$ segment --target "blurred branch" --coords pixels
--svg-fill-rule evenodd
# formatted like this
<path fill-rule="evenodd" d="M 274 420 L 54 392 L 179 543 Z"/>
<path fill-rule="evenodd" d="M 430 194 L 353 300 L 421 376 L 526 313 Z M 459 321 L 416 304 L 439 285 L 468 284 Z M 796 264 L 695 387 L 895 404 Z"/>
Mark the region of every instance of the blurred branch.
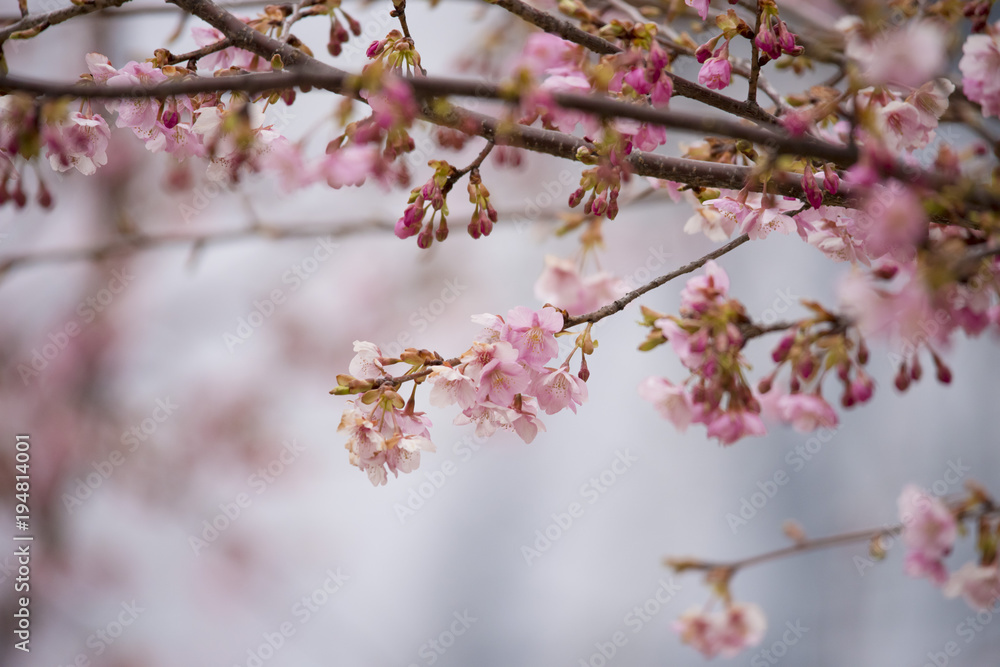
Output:
<path fill-rule="evenodd" d="M 32 37 L 49 27 L 58 24 L 75 17 L 103 10 L 112 7 L 117 7 L 131 0 L 92 0 L 84 4 L 74 5 L 65 8 L 42 14 L 29 15 L 15 22 L 0 29 L 0 45 L 9 38 L 18 39 L 17 33 L 25 33 L 21 37 Z"/>
<path fill-rule="evenodd" d="M 518 0 L 497 0 L 493 3 L 501 7 L 545 31 L 582 46 L 598 54 L 607 55 L 619 53 L 623 51 L 620 47 L 598 36 L 593 35 L 568 22 L 540 11 Z M 696 100 L 736 116 L 771 125 L 777 123 L 775 118 L 755 104 L 751 105 L 728 97 L 669 72 L 668 73 L 673 83 L 673 94 Z"/>
<path fill-rule="evenodd" d="M 83 261 L 99 262 L 111 257 L 139 251 L 178 245 L 190 245 L 192 252 L 197 252 L 208 246 L 255 238 L 269 240 L 286 240 L 327 236 L 336 238 L 373 231 L 392 230 L 394 226 L 381 221 L 373 220 L 368 222 L 336 226 L 305 225 L 288 227 L 258 223 L 241 228 L 195 234 L 170 234 L 158 235 L 138 234 L 117 239 L 104 244 L 85 248 L 62 249 L 12 255 L 0 258 L 0 276 L 4 276 L 13 269 L 42 264 L 59 264 Z"/>

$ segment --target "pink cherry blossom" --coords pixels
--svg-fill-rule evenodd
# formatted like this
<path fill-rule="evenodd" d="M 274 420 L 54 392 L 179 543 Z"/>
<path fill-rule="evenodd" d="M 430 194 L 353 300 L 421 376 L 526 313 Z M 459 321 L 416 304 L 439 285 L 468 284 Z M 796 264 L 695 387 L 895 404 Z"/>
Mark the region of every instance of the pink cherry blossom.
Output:
<path fill-rule="evenodd" d="M 944 583 L 946 576 L 941 560 L 951 552 L 957 536 L 957 523 L 953 514 L 941 500 L 930 495 L 914 484 L 909 484 L 903 490 L 898 501 L 900 517 L 903 527 L 902 538 L 908 549 L 903 569 L 911 576 L 926 576 L 939 585 Z"/>
<path fill-rule="evenodd" d="M 478 371 L 477 401 L 481 403 L 489 402 L 504 406 L 509 405 L 515 395 L 525 390 L 530 382 L 530 377 L 524 367 L 517 362 L 518 353 L 509 343 L 502 341 L 489 346 L 482 346 L 489 351 L 481 350 L 476 360 L 482 364 Z"/>
<path fill-rule="evenodd" d="M 47 126 L 45 134 L 47 151 L 51 167 L 60 172 L 75 168 L 84 175 L 93 175 L 97 168 L 107 163 L 107 149 L 110 136 L 110 130 L 104 118 L 99 115 L 87 115 L 80 112 L 74 112 L 61 122 Z"/>
<path fill-rule="evenodd" d="M 529 36 L 516 63 L 516 67 L 524 67 L 537 77 L 551 70 L 572 65 L 577 58 L 579 46 L 546 32 L 536 32 Z"/>
<path fill-rule="evenodd" d="M 833 408 L 820 396 L 813 394 L 799 394 L 782 395 L 777 402 L 777 407 L 782 420 L 791 424 L 795 430 L 801 433 L 809 433 L 820 427 L 833 428 L 838 424 L 838 417 Z"/>
<path fill-rule="evenodd" d="M 562 366 L 558 369 L 545 369 L 535 377 L 530 386 L 529 392 L 537 398 L 539 406 L 548 414 L 553 414 L 567 407 L 575 414 L 577 405 L 581 405 L 588 399 L 588 392 L 586 383 L 576 375 L 571 373 L 567 366 Z"/>
<path fill-rule="evenodd" d="M 729 445 L 747 436 L 761 436 L 766 435 L 767 431 L 759 414 L 748 411 L 736 411 L 731 410 L 718 413 L 707 422 L 707 436 L 717 438 L 724 445 Z"/>
<path fill-rule="evenodd" d="M 864 78 L 873 85 L 892 83 L 912 87 L 918 86 L 941 73 L 947 64 L 947 37 L 941 24 L 931 20 L 908 21 L 903 27 L 891 30 L 880 31 L 874 39 L 868 39 L 859 22 L 844 21 L 837 26 L 847 33 L 845 54 L 857 63 Z"/>
<path fill-rule="evenodd" d="M 710 0 L 685 0 L 686 5 L 695 9 L 702 20 L 706 20 L 710 3 Z"/>
<path fill-rule="evenodd" d="M 704 266 L 704 274 L 694 276 L 688 280 L 681 292 L 682 305 L 695 311 L 702 312 L 706 310 L 710 304 L 718 302 L 726 297 L 729 289 L 730 283 L 728 276 L 724 269 L 713 260 L 709 260 Z"/>
<path fill-rule="evenodd" d="M 315 173 L 313 167 L 307 165 L 300 145 L 292 142 L 283 137 L 279 137 L 271 144 L 271 150 L 263 160 L 263 168 L 278 174 L 282 187 L 287 193 L 307 186 L 315 181 Z"/>
<path fill-rule="evenodd" d="M 728 58 L 716 57 L 708 59 L 702 66 L 698 75 L 698 80 L 700 84 L 714 90 L 721 90 L 730 85 L 732 66 Z"/>
<path fill-rule="evenodd" d="M 684 391 L 683 387 L 677 387 L 664 378 L 651 376 L 644 379 L 639 385 L 638 392 L 641 398 L 652 403 L 660 414 L 671 422 L 679 432 L 684 433 L 692 420 L 693 412 L 690 399 Z"/>
<path fill-rule="evenodd" d="M 229 47 L 215 53 L 204 56 L 199 60 L 199 65 L 209 70 L 226 69 L 233 67 L 258 72 L 271 71 L 270 61 L 248 51 L 234 47 Z M 192 28 L 192 36 L 196 44 L 200 47 L 206 47 L 217 43 L 225 38 L 222 32 L 214 28 L 206 26 L 196 26 Z M 237 17 L 246 24 L 251 20 L 247 17 Z"/>
<path fill-rule="evenodd" d="M 835 261 L 846 261 L 868 265 L 869 260 L 863 246 L 862 238 L 854 236 L 858 229 L 856 220 L 861 214 L 858 210 L 832 206 L 824 206 L 815 209 L 810 208 L 794 216 L 799 233 L 806 242 L 815 247 Z"/>
<path fill-rule="evenodd" d="M 372 379 L 382 377 L 386 374 L 381 362 L 382 353 L 378 346 L 370 342 L 357 340 L 353 342 L 356 354 L 352 359 L 349 366 L 349 374 L 359 379 Z"/>
<path fill-rule="evenodd" d="M 971 608 L 980 611 L 990 610 L 1000 599 L 1000 571 L 996 562 L 990 565 L 979 565 L 973 562 L 968 562 L 952 574 L 943 588 L 943 593 L 950 598 L 962 596 Z"/>
<path fill-rule="evenodd" d="M 1000 52 L 1000 22 L 992 30 L 985 34 L 974 34 L 969 36 L 963 46 L 963 56 L 958 64 L 964 78 L 962 82 L 963 90 L 969 99 L 982 105 L 983 116 L 1000 116 Z"/>
<path fill-rule="evenodd" d="M 463 411 L 473 406 L 476 402 L 476 386 L 474 381 L 456 369 L 446 366 L 437 366 L 432 368 L 430 377 L 428 381 L 431 387 L 429 398 L 430 403 L 437 407 L 445 407 L 457 403 Z"/>
<path fill-rule="evenodd" d="M 148 139 L 154 132 L 160 105 L 156 98 L 133 98 L 107 102 L 106 105 L 111 111 L 117 111 L 116 127 L 129 127 L 139 138 Z M 168 76 L 148 62 L 139 63 L 132 61 L 105 80 L 109 86 L 149 86 L 166 81 Z"/>
<path fill-rule="evenodd" d="M 927 233 L 928 222 L 927 215 L 920 200 L 911 190 L 904 187 L 895 187 L 892 192 L 885 190 L 870 197 L 865 206 L 865 218 L 859 220 L 859 235 L 863 239 L 866 252 L 869 257 L 876 258 L 889 255 L 900 261 L 907 261 L 914 256 L 916 245 Z"/>
<path fill-rule="evenodd" d="M 317 167 L 321 178 L 325 179 L 329 186 L 336 189 L 345 186 L 358 186 L 364 183 L 368 175 L 373 172 L 377 159 L 376 148 L 370 145 L 360 145 L 350 144 L 327 153 Z"/>
<path fill-rule="evenodd" d="M 725 610 L 713 613 L 706 612 L 696 607 L 685 612 L 674 624 L 674 629 L 680 633 L 682 642 L 690 645 L 708 658 L 712 658 L 721 655 L 725 657 L 733 657 L 745 649 L 759 644 L 765 635 L 767 624 L 766 618 L 759 606 L 751 603 L 730 603 Z"/>
<path fill-rule="evenodd" d="M 572 316 L 591 312 L 613 301 L 626 293 L 628 289 L 621 280 L 606 272 L 600 272 L 590 275 L 585 278 L 581 276 L 574 262 L 547 254 L 545 261 L 545 268 L 535 284 L 535 294 L 538 299 L 564 309 Z"/>
<path fill-rule="evenodd" d="M 763 208 L 758 205 L 751 205 L 749 200 L 744 201 L 728 196 L 706 201 L 705 205 L 713 208 L 736 223 L 740 232 L 748 234 L 752 240 L 760 240 L 766 238 L 771 232 L 778 232 L 784 234 L 789 234 L 796 229 L 795 221 L 790 217 L 782 212 L 780 207 L 773 207 Z"/>
<path fill-rule="evenodd" d="M 531 443 L 536 436 L 539 430 L 546 431 L 545 426 L 537 415 L 538 409 L 538 405 L 537 400 L 532 397 L 524 397 L 521 402 L 520 409 L 515 408 L 511 412 L 515 415 L 511 422 L 511 426 L 517 435 L 526 443 Z"/>
<path fill-rule="evenodd" d="M 509 325 L 500 317 L 496 315 L 487 313 L 471 316 L 472 322 L 478 324 L 483 327 L 482 331 L 476 336 L 475 340 L 484 343 L 495 343 L 501 340 L 508 340 L 509 336 L 508 333 Z"/>
<path fill-rule="evenodd" d="M 541 368 L 558 353 L 558 344 L 554 334 L 563 329 L 563 316 L 554 308 L 549 307 L 534 311 L 522 305 L 509 311 L 507 319 L 508 330 L 505 339 L 519 352 L 518 360 L 533 368 Z"/>

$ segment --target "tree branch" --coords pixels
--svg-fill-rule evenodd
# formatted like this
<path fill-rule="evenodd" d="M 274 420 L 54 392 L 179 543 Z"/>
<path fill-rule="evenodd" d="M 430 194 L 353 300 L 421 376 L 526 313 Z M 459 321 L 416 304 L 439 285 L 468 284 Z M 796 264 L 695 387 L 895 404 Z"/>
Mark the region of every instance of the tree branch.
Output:
<path fill-rule="evenodd" d="M 598 36 L 592 35 L 568 22 L 540 11 L 518 0 L 496 0 L 492 3 L 501 7 L 545 31 L 559 36 L 566 40 L 580 45 L 598 54 L 605 55 L 621 53 L 622 49 L 614 44 Z M 728 97 L 672 73 L 668 72 L 673 84 L 673 94 L 699 101 L 736 116 L 771 125 L 777 124 L 775 118 L 755 104 L 751 105 Z"/>
<path fill-rule="evenodd" d="M 640 296 L 678 277 L 695 271 L 709 261 L 720 257 L 750 240 L 748 234 L 743 234 L 725 245 L 674 271 L 659 277 L 640 287 L 611 303 L 597 310 L 587 314 L 566 318 L 564 322 L 564 330 L 586 322 L 595 323 L 600 320 L 623 310 L 626 306 Z"/>
<path fill-rule="evenodd" d="M 37 30 L 30 37 L 53 25 L 58 24 L 75 17 L 92 13 L 111 7 L 118 7 L 131 0 L 92 0 L 84 4 L 74 5 L 61 9 L 42 14 L 29 15 L 10 25 L 0 29 L 0 45 L 9 38 L 18 39 L 17 33 Z"/>
<path fill-rule="evenodd" d="M 142 250 L 179 245 L 190 245 L 193 252 L 210 245 L 215 245 L 257 237 L 272 240 L 298 239 L 324 236 L 341 237 L 374 230 L 386 230 L 394 227 L 380 221 L 375 220 L 349 225 L 327 226 L 312 225 L 284 226 L 254 224 L 241 228 L 219 231 L 211 231 L 198 234 L 168 234 L 158 235 L 138 234 L 117 239 L 104 244 L 90 247 L 49 250 L 35 253 L 24 253 L 0 257 L 0 276 L 5 276 L 10 270 L 43 264 L 57 264 L 81 261 L 99 262 L 111 257 Z"/>
<path fill-rule="evenodd" d="M 794 137 L 781 130 L 768 130 L 729 119 L 679 111 L 662 110 L 597 95 L 583 95 L 571 93 L 553 93 L 552 98 L 560 107 L 588 112 L 603 118 L 628 118 L 669 128 L 745 140 L 765 145 L 776 152 L 818 158 L 847 167 L 857 160 L 857 150 L 806 137 Z M 0 89 L 18 90 L 40 95 L 111 99 L 143 97 L 163 98 L 174 95 L 237 90 L 250 93 L 258 93 L 297 86 L 314 85 L 342 94 L 349 91 L 355 99 L 358 92 L 349 85 L 360 78 L 330 67 L 328 71 L 297 69 L 282 72 L 182 79 L 149 86 L 127 86 L 117 87 L 80 84 L 53 84 L 11 77 L 0 77 Z M 463 96 L 503 100 L 509 103 L 520 102 L 521 96 L 493 83 L 434 77 L 416 77 L 406 79 L 416 95 L 423 97 Z M 178 63 L 198 51 L 173 58 Z"/>

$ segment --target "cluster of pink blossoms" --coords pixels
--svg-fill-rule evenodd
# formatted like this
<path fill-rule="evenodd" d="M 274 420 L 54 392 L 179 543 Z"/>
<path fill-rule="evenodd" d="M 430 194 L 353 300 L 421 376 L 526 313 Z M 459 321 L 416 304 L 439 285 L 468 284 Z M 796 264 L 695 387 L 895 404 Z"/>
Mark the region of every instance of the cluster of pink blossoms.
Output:
<path fill-rule="evenodd" d="M 733 657 L 745 649 L 759 644 L 765 636 L 767 625 L 766 617 L 758 605 L 750 603 L 741 603 L 728 601 L 723 611 L 709 612 L 696 607 L 685 612 L 674 624 L 674 630 L 678 632 L 683 642 L 690 645 L 708 658 L 713 658 L 720 655 L 724 657 Z"/>
<path fill-rule="evenodd" d="M 739 326 L 747 321 L 742 304 L 728 298 L 729 280 L 725 272 L 713 260 L 706 263 L 704 275 L 690 279 L 682 292 L 681 317 L 665 317 L 646 311 L 646 319 L 653 329 L 650 338 L 654 344 L 642 349 L 651 349 L 656 343 L 669 342 L 681 361 L 692 373 L 684 385 L 678 386 L 661 377 L 649 377 L 639 385 L 640 397 L 653 403 L 665 418 L 671 421 L 679 431 L 684 432 L 691 423 L 706 424 L 708 436 L 716 438 L 723 444 L 730 444 L 747 435 L 765 435 L 766 429 L 760 416 L 761 406 L 756 394 L 748 384 L 743 374 L 747 364 L 741 352 L 745 340 Z"/>
<path fill-rule="evenodd" d="M 514 430 L 525 442 L 531 442 L 543 424 L 537 416 L 539 409 L 550 415 L 567 408 L 575 412 L 577 407 L 587 400 L 586 371 L 575 374 L 570 372 L 568 359 L 556 368 L 545 366 L 559 352 L 555 335 L 563 328 L 563 318 L 555 308 L 546 307 L 534 312 L 526 307 L 518 307 L 508 312 L 507 318 L 486 314 L 474 316 L 473 321 L 485 327 L 471 348 L 463 354 L 455 367 L 439 366 L 431 370 L 431 404 L 441 407 L 457 404 L 463 413 L 454 420 L 456 424 L 475 423 L 477 436 L 488 437 L 499 428 Z"/>
<path fill-rule="evenodd" d="M 978 543 L 983 555 L 979 562 L 971 561 L 949 575 L 943 561 L 952 551 L 959 532 L 956 512 L 939 499 L 914 485 L 907 485 L 898 500 L 900 517 L 903 527 L 902 538 L 907 548 L 903 570 L 910 576 L 928 578 L 950 598 L 962 596 L 973 610 L 988 610 L 1000 601 L 1000 572 L 997 560 L 996 545 L 998 536 L 995 530 L 990 530 L 988 520 L 980 519 Z"/>
<path fill-rule="evenodd" d="M 559 353 L 555 334 L 563 329 L 563 318 L 555 308 L 547 307 L 534 311 L 522 306 L 508 312 L 507 318 L 484 313 L 472 319 L 485 327 L 469 349 L 460 358 L 446 362 L 426 351 L 408 350 L 399 358 L 386 358 L 375 344 L 355 341 L 356 355 L 350 365 L 350 376 L 337 376 L 341 386 L 332 393 L 363 393 L 360 399 L 349 402 L 338 429 L 347 433 L 350 462 L 367 472 L 374 485 L 385 484 L 388 473 L 411 472 L 419 466 L 421 451 L 435 451 L 429 437 L 430 419 L 414 409 L 415 396 L 404 402 L 396 390 L 399 383 L 411 379 L 430 384 L 429 402 L 438 408 L 457 404 L 462 412 L 454 419 L 456 424 L 475 424 L 477 436 L 488 437 L 500 429 L 513 431 L 528 443 L 545 427 L 538 416 L 540 410 L 550 415 L 567 408 L 573 411 L 587 399 L 586 366 L 576 374 L 569 372 L 569 359 L 554 368 L 546 365 Z M 412 377 L 392 378 L 386 368 L 399 363 L 410 364 Z"/>
<path fill-rule="evenodd" d="M 836 317 L 814 304 L 815 317 L 805 320 L 782 338 L 772 356 L 778 366 L 753 389 L 743 375 L 748 366 L 741 353 L 746 340 L 743 328 L 752 326 L 741 303 L 728 297 L 729 278 L 718 265 L 711 261 L 705 265 L 705 274 L 691 279 L 683 290 L 680 316 L 664 316 L 644 308 L 645 323 L 652 331 L 639 349 L 648 350 L 668 342 L 691 374 L 681 386 L 661 377 L 648 377 L 639 386 L 640 397 L 654 404 L 659 413 L 683 433 L 692 422 L 706 424 L 708 436 L 717 438 L 723 444 L 731 444 L 743 437 L 767 434 L 763 418 L 788 424 L 802 433 L 837 426 L 838 415 L 822 395 L 823 381 L 829 371 L 834 371 L 844 386 L 843 406 L 848 407 L 868 401 L 875 385 L 862 367 L 869 356 L 863 341 L 855 342 L 846 335 Z M 789 369 L 788 391 L 780 390 L 775 385 L 775 376 L 786 365 Z"/>
<path fill-rule="evenodd" d="M 397 392 L 386 386 L 365 393 L 360 399 L 348 402 L 337 430 L 347 432 L 350 463 L 366 472 L 372 484 L 377 486 L 387 483 L 387 470 L 397 476 L 399 472 L 408 473 L 419 468 L 421 451 L 436 451 L 429 434 L 431 422 L 423 413 L 414 411 L 412 402 L 406 404 Z M 382 353 L 373 343 L 356 341 L 354 347 L 356 354 L 350 365 L 350 374 L 356 378 L 371 378 L 385 376 Z"/>

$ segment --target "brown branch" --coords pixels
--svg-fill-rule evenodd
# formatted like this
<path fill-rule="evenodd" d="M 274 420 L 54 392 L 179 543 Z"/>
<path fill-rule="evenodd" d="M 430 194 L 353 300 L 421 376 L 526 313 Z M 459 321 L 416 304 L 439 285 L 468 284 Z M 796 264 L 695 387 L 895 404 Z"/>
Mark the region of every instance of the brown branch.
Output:
<path fill-rule="evenodd" d="M 659 277 L 640 287 L 611 303 L 593 312 L 577 316 L 566 318 L 564 322 L 564 330 L 585 322 L 594 323 L 606 317 L 621 311 L 630 303 L 642 295 L 678 277 L 695 271 L 709 261 L 720 257 L 749 241 L 749 235 L 743 234 L 725 245 L 674 271 Z"/>
<path fill-rule="evenodd" d="M 103 10 L 110 7 L 117 7 L 130 0 L 93 0 L 85 4 L 75 5 L 46 13 L 26 16 L 12 24 L 0 29 L 0 45 L 9 38 L 18 39 L 17 33 L 32 31 L 26 36 L 33 36 L 53 25 L 61 23 L 75 17 Z"/>
<path fill-rule="evenodd" d="M 463 168 L 457 170 L 450 175 L 442 189 L 446 195 L 462 177 L 474 169 L 478 169 L 494 148 L 496 144 L 490 140 L 480 153 L 470 164 Z"/>
<path fill-rule="evenodd" d="M 232 46 L 232 42 L 228 39 L 222 39 L 222 40 L 189 52 L 177 55 L 169 54 L 166 60 L 166 64 L 173 65 L 192 60 L 196 61 L 201 58 L 221 51 Z"/>
<path fill-rule="evenodd" d="M 856 150 L 807 137 L 794 137 L 783 131 L 772 131 L 729 119 L 679 111 L 662 110 L 597 95 L 584 95 L 569 93 L 554 93 L 553 100 L 563 108 L 584 111 L 603 118 L 628 118 L 669 128 L 746 140 L 765 145 L 774 152 L 813 157 L 847 167 L 858 159 Z M 350 89 L 348 83 L 359 78 L 330 67 L 330 71 L 295 69 L 279 73 L 267 73 L 207 78 L 188 78 L 147 86 L 130 86 L 116 87 L 79 84 L 69 86 L 0 76 L 0 89 L 19 90 L 47 96 L 71 95 L 79 97 L 112 99 L 138 97 L 165 97 L 173 95 L 237 90 L 252 93 L 257 93 L 296 86 L 316 85 L 341 94 Z M 468 96 L 518 102 L 522 96 L 493 83 L 434 77 L 414 77 L 406 80 L 419 97 Z"/>
<path fill-rule="evenodd" d="M 568 41 L 578 44 L 598 54 L 607 55 L 619 53 L 623 51 L 620 47 L 598 36 L 592 35 L 570 23 L 540 11 L 518 0 L 495 0 L 495 4 L 549 33 L 557 35 Z M 736 116 L 772 125 L 776 124 L 776 119 L 757 105 L 735 100 L 672 73 L 668 72 L 673 84 L 673 94 L 699 101 Z"/>
<path fill-rule="evenodd" d="M 903 530 L 902 523 L 884 528 L 863 530 L 821 538 L 803 540 L 793 545 L 739 560 L 728 562 L 714 562 L 680 558 L 664 558 L 664 565 L 673 568 L 677 571 L 694 570 L 716 571 L 721 570 L 727 571 L 731 574 L 742 568 L 791 555 L 863 541 L 869 541 L 879 537 L 897 534 Z"/>
<path fill-rule="evenodd" d="M 289 240 L 324 236 L 341 237 L 376 230 L 392 229 L 392 225 L 373 220 L 349 225 L 327 226 L 312 225 L 292 226 L 283 226 L 256 224 L 241 228 L 192 234 L 168 234 L 158 235 L 138 234 L 117 239 L 104 244 L 90 247 L 49 250 L 35 253 L 24 253 L 0 257 L 0 275 L 5 276 L 9 271 L 34 265 L 70 263 L 81 261 L 99 262 L 111 257 L 138 251 L 180 245 L 190 245 L 193 251 L 205 247 L 257 237 L 270 240 Z"/>
<path fill-rule="evenodd" d="M 760 33 L 762 21 L 763 7 L 761 0 L 757 0 L 756 17 L 756 25 L 754 31 L 754 39 L 751 40 L 751 66 L 750 75 L 748 79 L 748 93 L 747 102 L 750 104 L 757 104 L 756 99 L 758 80 L 760 69 L 760 50 L 756 41 L 756 36 Z"/>

